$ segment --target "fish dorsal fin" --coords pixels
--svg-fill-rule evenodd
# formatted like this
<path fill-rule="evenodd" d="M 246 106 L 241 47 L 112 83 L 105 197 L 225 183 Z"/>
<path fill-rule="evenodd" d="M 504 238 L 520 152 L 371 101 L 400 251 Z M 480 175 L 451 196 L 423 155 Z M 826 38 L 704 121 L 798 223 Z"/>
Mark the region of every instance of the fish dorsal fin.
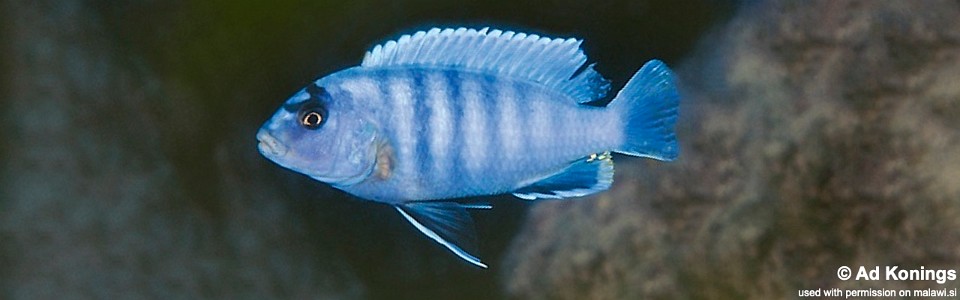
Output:
<path fill-rule="evenodd" d="M 444 67 L 461 68 L 498 76 L 523 79 L 540 83 L 549 88 L 560 91 L 570 96 L 580 103 L 588 102 L 604 97 L 610 88 L 610 83 L 593 69 L 593 64 L 584 66 L 588 58 L 580 48 L 581 40 L 541 37 L 534 34 L 517 33 L 512 31 L 491 30 L 484 28 L 479 30 L 462 28 L 454 29 L 444 29 L 434 28 L 428 31 L 420 31 L 412 35 L 404 35 L 397 39 L 376 46 L 366 53 L 361 66 L 368 67 L 418 66 L 423 67 Z"/>
<path fill-rule="evenodd" d="M 545 199 L 559 199 L 584 196 L 608 189 L 612 185 L 614 171 L 612 159 L 610 152 L 606 152 L 599 154 L 593 154 L 585 158 L 576 161 L 562 170 L 558 172 L 539 179 L 514 191 L 515 196 L 526 200 Z"/>
<path fill-rule="evenodd" d="M 476 250 L 475 243 L 476 239 L 472 219 L 466 209 L 490 209 L 491 205 L 483 204 L 462 204 L 454 202 L 426 202 L 409 202 L 394 206 L 404 218 L 425 235 L 442 245 L 461 258 L 473 264 L 483 268 L 487 267 L 480 259 L 469 253 Z"/>

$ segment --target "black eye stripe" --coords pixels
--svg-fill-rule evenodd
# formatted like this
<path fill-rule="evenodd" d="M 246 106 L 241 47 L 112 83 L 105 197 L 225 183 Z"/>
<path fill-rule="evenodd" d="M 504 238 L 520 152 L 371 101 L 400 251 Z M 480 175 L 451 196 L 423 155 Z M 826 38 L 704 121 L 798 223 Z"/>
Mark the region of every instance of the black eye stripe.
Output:
<path fill-rule="evenodd" d="M 318 106 L 320 105 L 322 99 L 329 98 L 329 95 L 324 88 L 318 86 L 314 83 L 310 83 L 305 89 L 309 96 L 309 98 L 303 101 L 284 105 L 283 108 L 285 110 L 292 113 L 296 113 L 302 111 L 303 107 L 312 104 Z"/>
<path fill-rule="evenodd" d="M 314 83 L 314 84 L 307 85 L 306 90 L 310 96 L 310 99 L 318 99 L 323 96 L 326 95 L 326 90 L 318 86 Z"/>
<path fill-rule="evenodd" d="M 300 107 L 307 102 L 309 102 L 309 98 L 308 100 L 300 102 L 289 104 L 287 104 L 283 105 L 283 109 L 287 111 L 287 112 L 294 113 L 298 112 Z"/>

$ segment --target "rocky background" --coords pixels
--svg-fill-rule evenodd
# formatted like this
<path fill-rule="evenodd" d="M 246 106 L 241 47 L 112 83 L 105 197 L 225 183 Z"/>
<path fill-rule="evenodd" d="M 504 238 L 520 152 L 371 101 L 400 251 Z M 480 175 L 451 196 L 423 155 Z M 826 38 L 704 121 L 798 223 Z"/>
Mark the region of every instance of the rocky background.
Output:
<path fill-rule="evenodd" d="M 839 266 L 899 266 L 903 269 L 956 269 L 960 264 L 960 75 L 960 5 L 955 1 L 775 1 L 746 6 L 731 20 L 706 36 L 678 68 L 684 93 L 678 132 L 684 150 L 678 163 L 665 164 L 634 160 L 620 166 L 614 190 L 590 200 L 535 205 L 512 245 L 502 270 L 508 294 L 521 298 L 604 299 L 684 298 L 741 299 L 796 298 L 798 289 L 863 288 L 957 288 L 960 284 L 907 281 L 840 281 L 835 274 Z"/>
<path fill-rule="evenodd" d="M 960 3 L 953 1 L 748 1 L 737 5 L 708 1 L 512 2 L 277 1 L 266 3 L 227 1 L 4 1 L 0 1 L 0 126 L 0 298 L 158 298 L 481 299 L 796 298 L 798 288 L 959 288 L 960 284 L 907 281 L 841 281 L 835 277 L 838 266 L 887 266 L 960 269 L 960 80 Z M 678 132 L 683 150 L 678 162 L 664 163 L 617 156 L 617 179 L 612 191 L 583 199 L 529 204 L 506 197 L 490 198 L 497 210 L 475 214 L 481 239 L 481 255 L 492 267 L 482 271 L 458 260 L 422 236 L 386 206 L 361 201 L 266 162 L 255 150 L 254 132 L 283 100 L 311 79 L 358 63 L 367 47 L 408 31 L 452 24 L 499 27 L 584 38 L 587 53 L 618 88 L 648 58 L 663 58 L 677 70 L 683 96 Z"/>

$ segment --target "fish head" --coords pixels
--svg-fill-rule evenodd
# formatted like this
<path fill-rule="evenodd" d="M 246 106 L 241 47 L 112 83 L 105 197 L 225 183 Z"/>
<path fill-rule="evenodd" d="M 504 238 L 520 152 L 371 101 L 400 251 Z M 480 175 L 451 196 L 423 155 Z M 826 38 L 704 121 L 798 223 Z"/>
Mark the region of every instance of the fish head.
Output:
<path fill-rule="evenodd" d="M 324 88 L 314 82 L 288 99 L 284 104 L 260 129 L 257 134 L 259 152 L 270 160 L 284 167 L 309 176 L 317 180 L 339 186 L 349 185 L 361 181 L 371 174 L 376 163 L 376 143 L 378 131 L 375 127 L 351 101 L 346 93 L 330 93 Z"/>

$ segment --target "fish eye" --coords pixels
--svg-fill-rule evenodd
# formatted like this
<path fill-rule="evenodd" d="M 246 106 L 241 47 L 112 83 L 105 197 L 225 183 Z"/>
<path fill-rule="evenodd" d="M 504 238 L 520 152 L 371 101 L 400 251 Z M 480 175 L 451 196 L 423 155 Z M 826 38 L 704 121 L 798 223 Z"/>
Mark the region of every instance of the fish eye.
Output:
<path fill-rule="evenodd" d="M 329 95 L 324 88 L 311 84 L 304 89 L 309 94 L 309 98 L 300 102 L 285 104 L 282 109 L 292 113 L 296 112 L 299 124 L 305 128 L 311 130 L 318 129 L 325 121 L 327 116 L 327 112 L 324 107 L 322 99 L 328 99 Z"/>
<path fill-rule="evenodd" d="M 305 128 L 313 130 L 318 128 L 324 123 L 325 119 L 325 113 L 322 109 L 318 108 L 310 108 L 303 111 L 300 115 L 300 124 Z"/>

